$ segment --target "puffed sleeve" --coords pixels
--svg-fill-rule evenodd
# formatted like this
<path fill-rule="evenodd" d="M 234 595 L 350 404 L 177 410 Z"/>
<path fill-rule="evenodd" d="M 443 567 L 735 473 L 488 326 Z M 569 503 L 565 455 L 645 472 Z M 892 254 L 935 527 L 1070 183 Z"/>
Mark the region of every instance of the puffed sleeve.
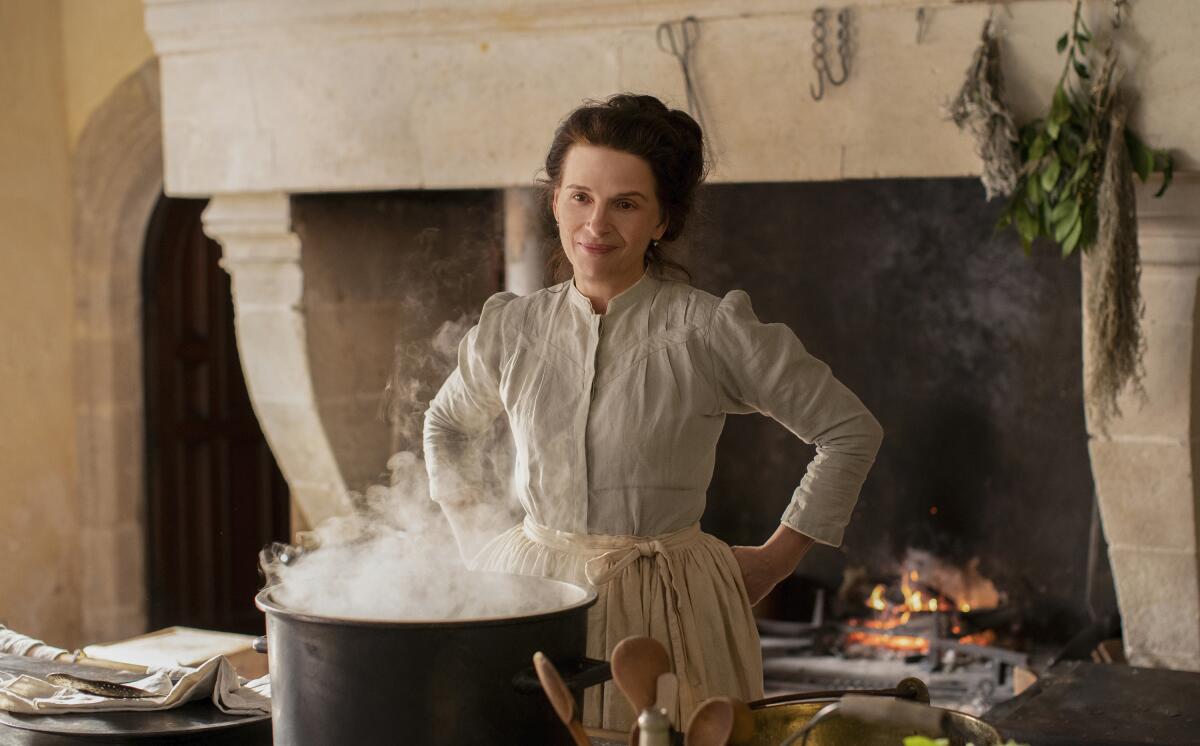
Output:
<path fill-rule="evenodd" d="M 816 444 L 816 453 L 780 522 L 822 543 L 839 546 L 867 473 L 882 442 L 882 427 L 856 396 L 834 377 L 826 364 L 809 354 L 797 336 L 785 324 L 763 324 L 755 315 L 748 296 L 743 290 L 729 292 L 714 311 L 706 337 L 712 361 L 712 372 L 719 408 L 727 413 L 759 412 L 776 420 L 806 443 Z"/>
<path fill-rule="evenodd" d="M 500 372 L 504 356 L 503 309 L 516 295 L 508 291 L 493 295 L 484 303 L 479 322 L 463 337 L 458 350 L 458 366 L 446 380 L 431 402 L 424 416 L 423 442 L 426 468 L 429 476 L 430 494 L 434 501 L 451 503 L 469 499 L 472 489 L 482 484 L 482 461 L 471 453 L 471 442 L 493 424 L 504 408 L 499 395 Z"/>

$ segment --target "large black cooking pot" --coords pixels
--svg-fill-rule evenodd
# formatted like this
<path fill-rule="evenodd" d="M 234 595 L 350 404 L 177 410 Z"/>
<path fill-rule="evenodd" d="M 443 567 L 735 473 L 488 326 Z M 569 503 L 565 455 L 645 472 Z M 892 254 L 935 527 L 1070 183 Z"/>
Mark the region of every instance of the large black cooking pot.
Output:
<path fill-rule="evenodd" d="M 265 612 L 272 687 L 273 736 L 275 744 L 306 745 L 405 743 L 431 746 L 483 744 L 570 744 L 570 737 L 541 692 L 531 668 L 532 654 L 540 649 L 559 667 L 581 706 L 581 689 L 611 677 L 606 663 L 585 659 L 587 609 L 597 601 L 595 591 L 550 579 L 496 574 L 494 583 L 529 590 L 551 600 L 549 610 L 529 614 L 443 621 L 433 620 L 381 621 L 315 616 L 281 607 L 268 587 L 258 594 L 255 604 Z"/>

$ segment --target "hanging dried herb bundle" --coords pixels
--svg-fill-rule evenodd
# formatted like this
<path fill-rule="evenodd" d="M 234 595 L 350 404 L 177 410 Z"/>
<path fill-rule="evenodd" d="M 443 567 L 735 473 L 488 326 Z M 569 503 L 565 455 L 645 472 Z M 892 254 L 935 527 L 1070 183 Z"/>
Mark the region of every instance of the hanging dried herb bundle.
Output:
<path fill-rule="evenodd" d="M 1169 151 L 1150 149 L 1126 124 L 1127 111 L 1124 98 L 1118 95 L 1116 43 L 1109 41 L 1099 73 L 1094 76 L 1089 49 L 1094 39 L 1082 16 L 1082 0 L 1075 1 L 1072 29 L 1057 39 L 1057 51 L 1066 58 L 1047 116 L 1021 127 L 1017 151 L 1020 164 L 1016 186 L 997 227 L 1014 226 L 1027 253 L 1039 235 L 1059 244 L 1063 258 L 1080 249 L 1086 252 L 1087 327 L 1085 331 L 1086 407 L 1091 425 L 1102 433 L 1112 417 L 1119 415 L 1118 396 L 1128 385 L 1140 393 L 1144 345 L 1140 323 L 1143 306 L 1139 288 L 1140 268 L 1137 238 L 1136 199 L 1132 174 L 1146 182 L 1155 171 L 1164 175 L 1159 197 L 1170 184 L 1174 164 Z M 1120 25 L 1124 3 L 1115 3 L 1114 32 Z"/>
<path fill-rule="evenodd" d="M 1011 196 L 1017 184 L 1020 164 L 1016 150 L 1018 135 L 1014 120 L 1003 99 L 1003 79 L 1000 61 L 999 43 L 990 18 L 985 22 L 981 35 L 981 42 L 975 53 L 962 88 L 947 108 L 948 117 L 961 129 L 969 128 L 976 142 L 976 151 L 983 163 L 981 178 L 989 201 L 995 196 Z"/>
<path fill-rule="evenodd" d="M 1108 107 L 1108 142 L 1105 151 L 1103 172 L 1098 191 L 1099 217 L 1098 237 L 1084 264 L 1088 327 L 1085 334 L 1085 398 L 1089 419 L 1101 433 L 1111 418 L 1120 415 L 1116 398 L 1129 381 L 1141 396 L 1142 358 L 1145 347 L 1140 324 L 1143 306 L 1139 288 L 1140 271 L 1135 190 L 1133 180 L 1133 169 L 1125 139 L 1127 108 L 1119 93 L 1115 94 Z"/>

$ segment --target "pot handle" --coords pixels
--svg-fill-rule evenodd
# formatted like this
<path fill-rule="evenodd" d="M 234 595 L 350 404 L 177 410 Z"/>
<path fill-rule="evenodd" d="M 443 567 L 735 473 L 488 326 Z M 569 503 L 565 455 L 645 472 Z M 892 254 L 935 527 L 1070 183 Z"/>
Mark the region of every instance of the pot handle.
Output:
<path fill-rule="evenodd" d="M 611 667 L 609 661 L 587 658 L 569 659 L 563 662 L 551 661 L 560 674 L 568 688 L 574 693 L 578 693 L 589 687 L 604 683 L 612 678 Z M 518 672 L 512 679 L 513 689 L 521 694 L 530 695 L 542 693 L 542 686 L 532 666 Z"/>
<path fill-rule="evenodd" d="M 889 697 L 925 704 L 931 703 L 927 685 L 920 679 L 913 677 L 907 677 L 899 682 L 895 688 L 875 690 L 837 690 L 795 693 L 766 698 L 749 703 L 750 709 L 760 709 L 769 705 L 840 698 L 846 695 L 857 695 Z"/>
<path fill-rule="evenodd" d="M 252 649 L 256 652 L 262 654 L 266 654 L 268 650 L 267 636 L 258 636 L 251 644 Z"/>

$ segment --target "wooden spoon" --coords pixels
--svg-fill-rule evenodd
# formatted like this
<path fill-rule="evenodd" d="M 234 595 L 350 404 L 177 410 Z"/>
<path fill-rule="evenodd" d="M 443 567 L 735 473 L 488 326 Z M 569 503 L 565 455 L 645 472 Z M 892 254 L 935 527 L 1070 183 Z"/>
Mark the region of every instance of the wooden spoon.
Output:
<path fill-rule="evenodd" d="M 657 697 L 658 676 L 671 670 L 670 661 L 666 650 L 662 644 L 650 637 L 628 637 L 616 645 L 611 656 L 611 664 L 614 681 L 631 705 L 635 715 L 654 705 Z"/>
<path fill-rule="evenodd" d="M 726 746 L 734 727 L 734 706 L 728 698 L 718 697 L 705 700 L 693 713 L 687 727 L 685 735 L 685 746 Z"/>
<path fill-rule="evenodd" d="M 552 707 L 570 732 L 577 746 L 591 746 L 591 742 L 584 729 L 580 720 L 576 718 L 574 697 L 556 669 L 547 657 L 539 651 L 533 655 L 534 668 L 545 693 Z"/>

